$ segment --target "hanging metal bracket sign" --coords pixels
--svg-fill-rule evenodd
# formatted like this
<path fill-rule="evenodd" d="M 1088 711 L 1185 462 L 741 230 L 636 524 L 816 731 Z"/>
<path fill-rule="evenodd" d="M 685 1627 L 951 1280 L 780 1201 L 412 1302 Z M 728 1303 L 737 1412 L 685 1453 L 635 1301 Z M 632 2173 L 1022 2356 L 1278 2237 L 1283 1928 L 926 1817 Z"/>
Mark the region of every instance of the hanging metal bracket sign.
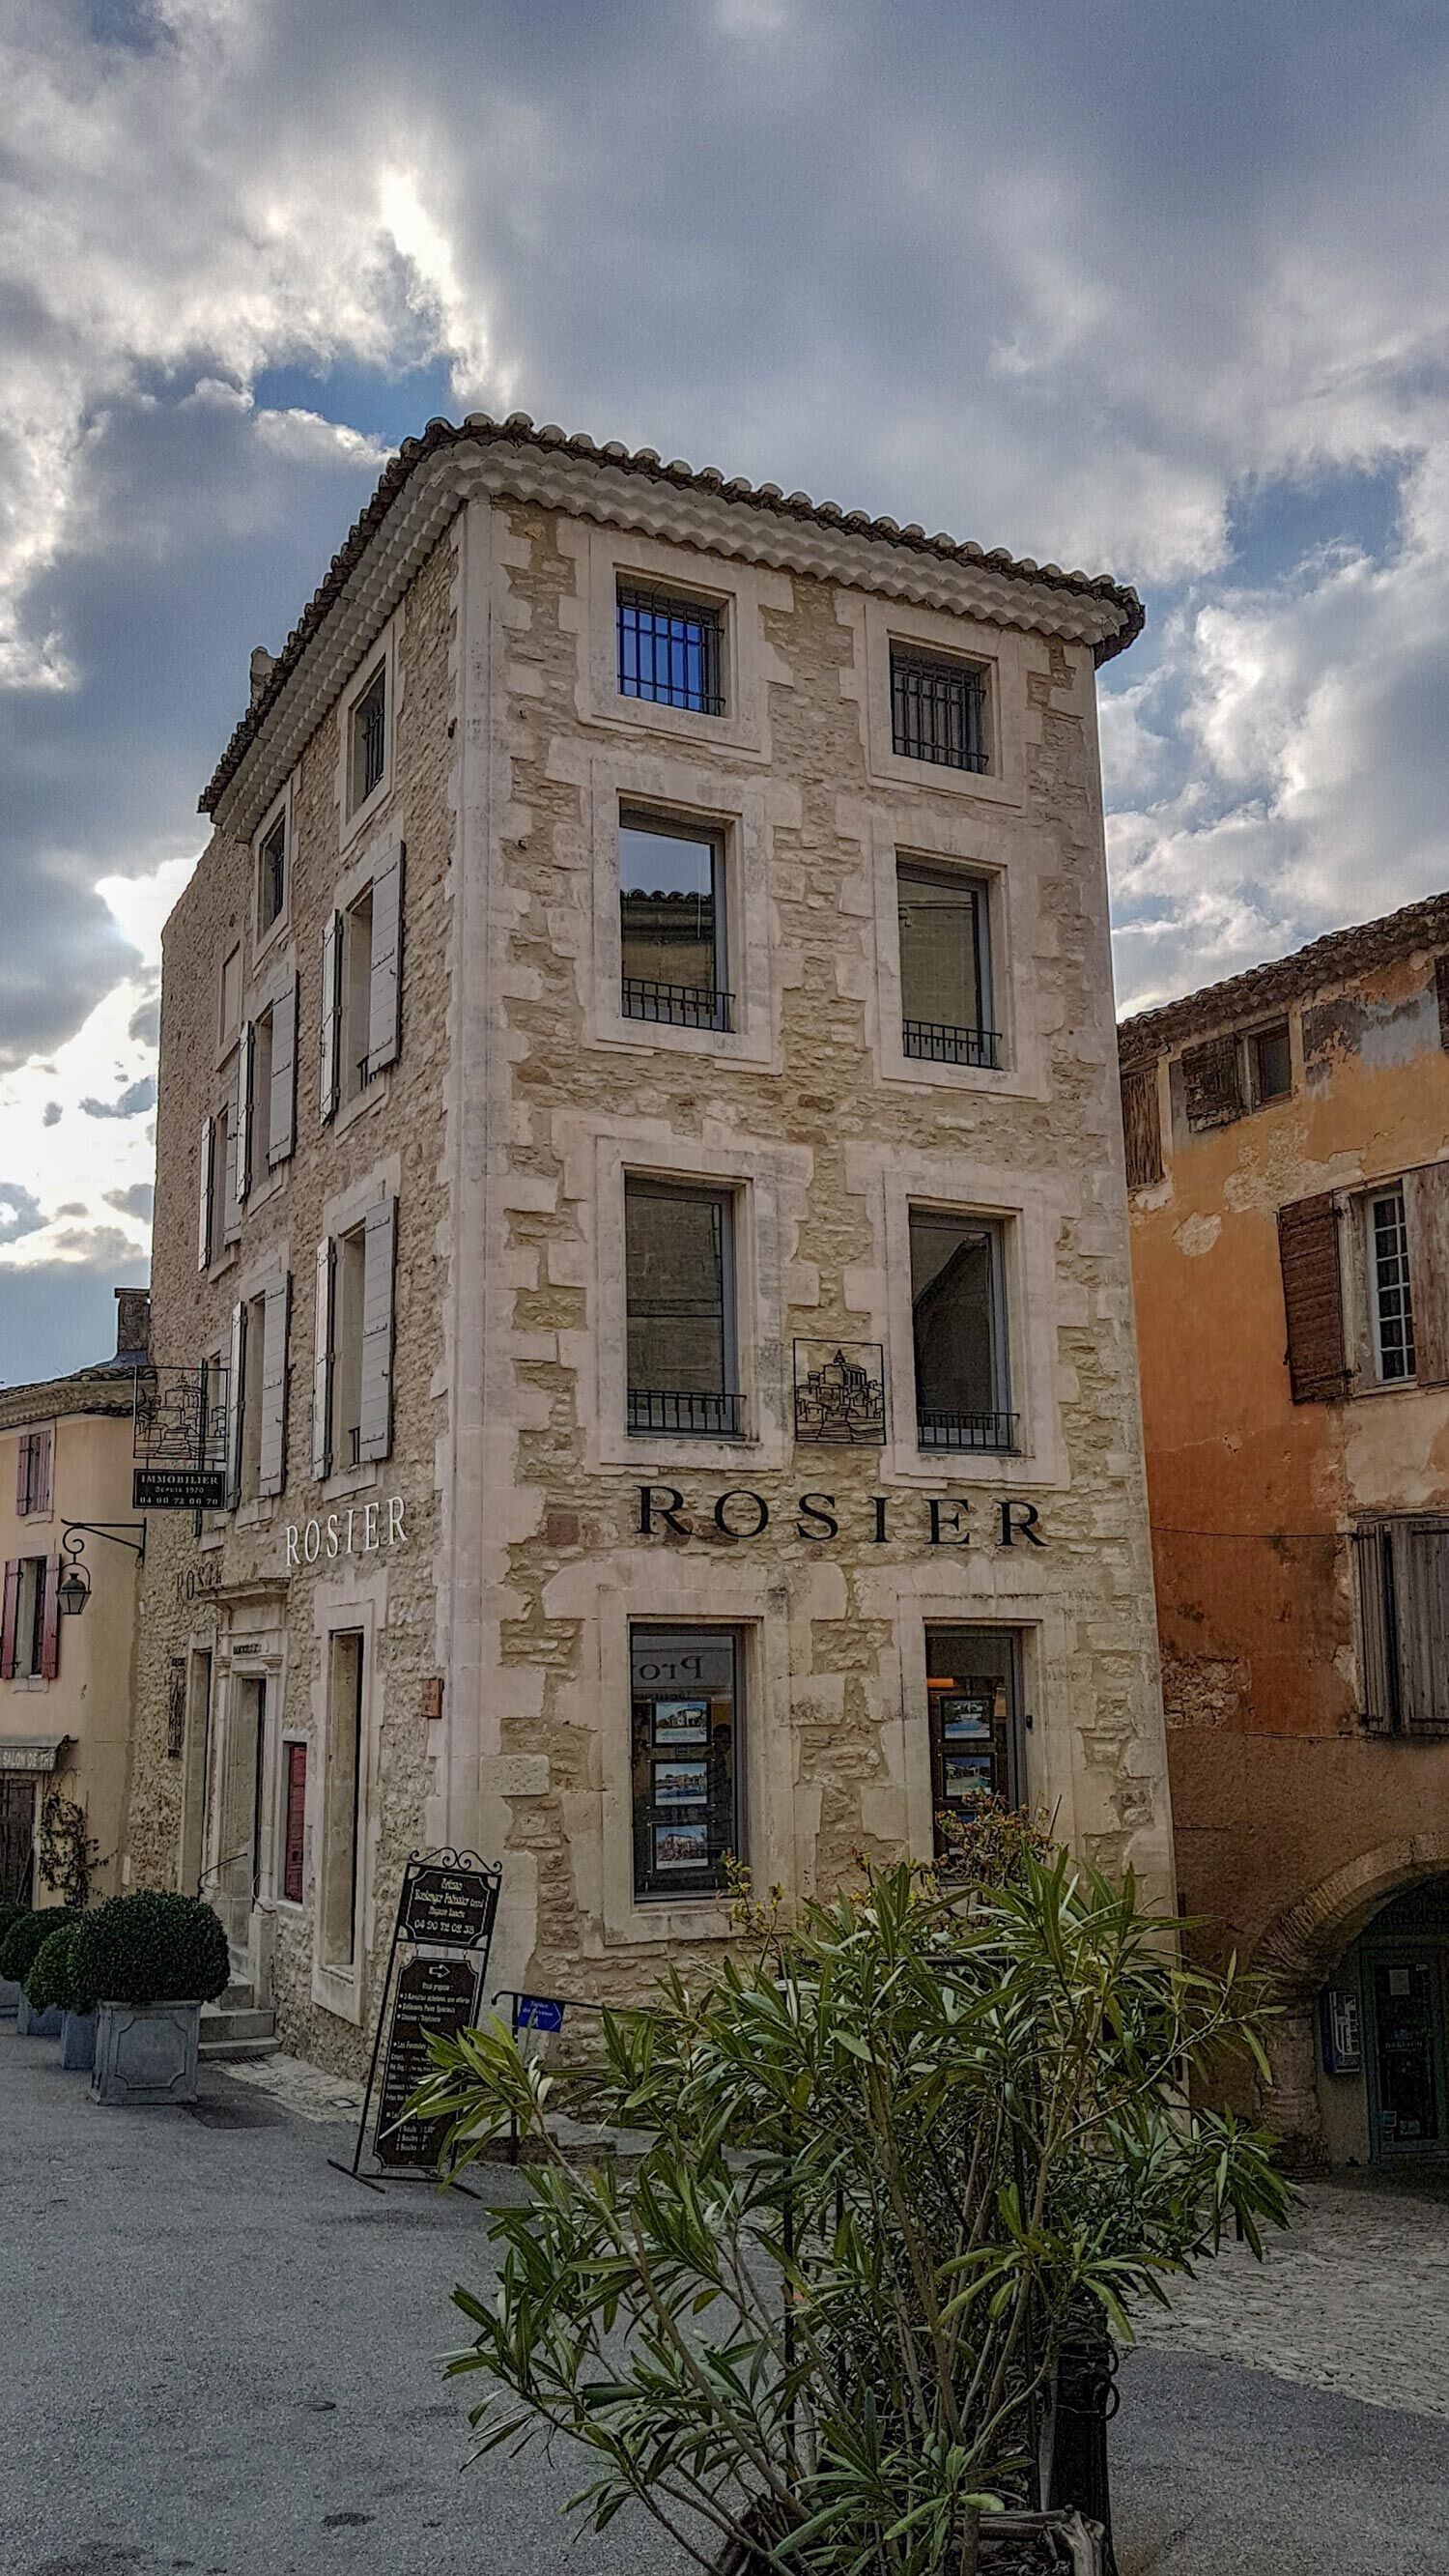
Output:
<path fill-rule="evenodd" d="M 453 2035 L 477 2022 L 498 1904 L 502 1870 L 471 1852 L 446 1849 L 413 1854 L 405 1864 L 355 2147 L 350 2165 L 336 2168 L 370 2184 L 386 2179 L 446 2179 L 443 2157 L 447 2121 L 419 2121 L 405 2107 L 432 2068 L 429 2040 Z"/>

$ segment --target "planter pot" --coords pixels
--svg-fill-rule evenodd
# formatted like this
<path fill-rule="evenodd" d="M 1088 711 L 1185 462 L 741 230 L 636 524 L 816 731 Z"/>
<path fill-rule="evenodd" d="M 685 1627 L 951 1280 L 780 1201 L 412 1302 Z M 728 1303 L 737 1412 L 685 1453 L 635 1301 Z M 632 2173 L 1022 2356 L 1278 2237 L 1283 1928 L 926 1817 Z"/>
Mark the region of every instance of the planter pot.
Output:
<path fill-rule="evenodd" d="M 98 2008 L 91 2096 L 101 2103 L 134 2107 L 151 2107 L 187 2103 L 196 2099 L 200 2001 L 133 2005 L 102 2002 Z"/>
<path fill-rule="evenodd" d="M 63 2017 L 59 2006 L 53 2006 L 37 2013 L 22 1990 L 17 2011 L 17 2030 L 20 2037 L 59 2037 L 61 2030 Z"/>
<path fill-rule="evenodd" d="M 0 1978 L 0 2018 L 11 2018 L 17 2015 L 22 1989 L 17 1981 Z"/>
<path fill-rule="evenodd" d="M 97 2017 L 95 2013 L 83 2014 L 67 2010 L 63 2016 L 61 2039 L 61 2064 L 64 2069 L 75 2071 L 91 2071 L 94 2065 L 96 2042 Z"/>

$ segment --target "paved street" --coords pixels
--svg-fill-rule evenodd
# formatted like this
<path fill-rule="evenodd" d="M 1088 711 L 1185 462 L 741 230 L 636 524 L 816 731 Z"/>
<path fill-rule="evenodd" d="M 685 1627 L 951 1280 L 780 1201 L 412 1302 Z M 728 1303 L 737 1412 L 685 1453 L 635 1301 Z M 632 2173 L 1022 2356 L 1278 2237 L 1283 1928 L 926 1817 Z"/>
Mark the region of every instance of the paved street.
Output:
<path fill-rule="evenodd" d="M 348 2091 L 276 2059 L 248 2083 L 212 2070 L 195 2113 L 109 2114 L 91 2106 L 84 2079 L 60 2073 L 53 2044 L 20 2041 L 0 2024 L 0 2157 L 6 2177 L 0 2316 L 0 2568 L 6 2576 L 498 2576 L 682 2576 L 677 2555 L 645 2522 L 572 2546 L 556 2510 L 577 2479 L 569 2464 L 494 2460 L 460 2474 L 468 2439 L 462 2399 L 436 2366 L 453 2337 L 452 2282 L 487 2278 L 478 2209 L 419 2188 L 367 2193 L 326 2165 L 348 2136 L 336 2120 Z M 1449 2360 L 1443 2328 L 1449 2209 L 1428 2198 L 1333 2188 L 1309 2194 L 1296 2240 L 1241 2279 L 1236 2255 L 1187 2295 L 1180 2317 L 1124 2362 L 1114 2467 L 1121 2576 L 1441 2576 L 1449 2569 Z"/>

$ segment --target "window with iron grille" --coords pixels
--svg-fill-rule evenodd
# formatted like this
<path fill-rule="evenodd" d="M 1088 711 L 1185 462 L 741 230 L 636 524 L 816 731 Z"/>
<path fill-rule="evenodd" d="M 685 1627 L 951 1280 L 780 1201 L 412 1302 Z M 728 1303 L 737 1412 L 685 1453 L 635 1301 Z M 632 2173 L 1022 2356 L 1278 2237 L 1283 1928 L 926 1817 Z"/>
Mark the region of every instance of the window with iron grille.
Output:
<path fill-rule="evenodd" d="M 728 1857 L 743 1858 L 740 1803 L 743 1640 L 728 1627 L 670 1629 L 636 1626 L 630 1635 L 634 1893 L 637 1900 L 682 1899 L 726 1893 Z"/>
<path fill-rule="evenodd" d="M 1371 1296 L 1375 1368 L 1380 1381 L 1395 1382 L 1411 1379 L 1415 1373 L 1415 1341 L 1406 1217 L 1402 1185 L 1373 1196 L 1368 1203 Z"/>
<path fill-rule="evenodd" d="M 1007 1452 L 1017 1447 L 1017 1418 L 1010 1408 L 1002 1228 L 991 1220 L 912 1207 L 909 1223 L 918 1440 L 927 1449 Z"/>
<path fill-rule="evenodd" d="M 380 663 L 352 708 L 352 802 L 354 809 L 362 804 L 382 782 L 386 763 L 386 664 Z"/>
<path fill-rule="evenodd" d="M 1000 1035 L 992 1025 L 988 891 L 983 881 L 913 862 L 898 864 L 898 919 L 904 1054 L 916 1060 L 995 1068 L 1000 1062 Z"/>
<path fill-rule="evenodd" d="M 627 1175 L 625 1189 L 628 1356 L 627 1420 L 629 1431 L 688 1436 L 738 1437 L 744 1429 L 742 1396 L 738 1389 L 734 1305 L 734 1195 L 726 1190 L 677 1186 Z"/>
<path fill-rule="evenodd" d="M 732 995 L 727 988 L 723 837 L 719 833 L 650 816 L 625 812 L 620 822 L 620 874 L 622 1009 L 625 1016 L 669 1025 L 728 1030 L 732 1024 Z"/>
<path fill-rule="evenodd" d="M 718 608 L 620 581 L 617 588 L 618 689 L 623 696 L 716 716 L 723 712 L 723 619 Z"/>
<path fill-rule="evenodd" d="M 983 669 L 892 644 L 890 655 L 893 749 L 898 756 L 973 772 L 984 772 L 988 766 L 985 705 L 986 679 Z"/>
<path fill-rule="evenodd" d="M 262 843 L 259 854 L 259 929 L 264 933 L 280 918 L 285 900 L 286 816 L 285 811 L 277 817 Z"/>

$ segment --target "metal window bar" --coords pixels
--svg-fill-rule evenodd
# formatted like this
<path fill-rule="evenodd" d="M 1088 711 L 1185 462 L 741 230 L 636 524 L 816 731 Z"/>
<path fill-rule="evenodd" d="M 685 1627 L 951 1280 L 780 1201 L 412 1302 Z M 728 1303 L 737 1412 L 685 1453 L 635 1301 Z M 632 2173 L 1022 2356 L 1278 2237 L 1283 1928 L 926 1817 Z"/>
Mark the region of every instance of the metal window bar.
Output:
<path fill-rule="evenodd" d="M 736 1392 L 645 1389 L 629 1387 L 627 1399 L 627 1426 L 630 1432 L 664 1432 L 695 1436 L 742 1437 L 744 1430 L 744 1397 Z"/>
<path fill-rule="evenodd" d="M 358 703 L 355 718 L 359 731 L 361 771 L 359 801 L 365 800 L 381 782 L 384 773 L 386 690 L 385 671 L 380 670 Z"/>
<path fill-rule="evenodd" d="M 903 1021 L 903 1052 L 908 1058 L 993 1069 L 999 1069 L 1000 1032 L 984 1028 L 969 1029 L 908 1018 Z"/>
<path fill-rule="evenodd" d="M 891 656 L 893 747 L 896 755 L 979 773 L 988 768 L 984 726 L 985 675 L 967 666 L 894 651 Z"/>
<path fill-rule="evenodd" d="M 725 990 L 680 985 L 627 975 L 622 978 L 622 1015 L 662 1024 L 726 1031 L 732 1029 L 733 994 Z"/>
<path fill-rule="evenodd" d="M 617 598 L 618 688 L 626 696 L 707 714 L 722 714 L 722 623 L 717 609 L 624 584 L 619 584 Z"/>
<path fill-rule="evenodd" d="M 1013 1452 L 1017 1449 L 1019 1415 L 1012 1411 L 991 1411 L 975 1413 L 919 1409 L 917 1419 L 919 1445 L 935 1449 Z"/>

